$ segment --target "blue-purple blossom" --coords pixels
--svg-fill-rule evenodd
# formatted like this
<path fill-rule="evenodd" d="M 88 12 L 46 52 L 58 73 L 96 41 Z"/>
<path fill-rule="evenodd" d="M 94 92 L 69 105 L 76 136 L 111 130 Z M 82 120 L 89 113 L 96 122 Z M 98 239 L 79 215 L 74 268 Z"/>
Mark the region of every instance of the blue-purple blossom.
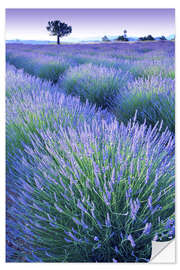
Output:
<path fill-rule="evenodd" d="M 74 222 L 78 225 L 82 225 L 81 224 L 79 221 L 78 219 L 77 221 L 77 219 L 73 217 L 74 218 L 72 218 Z"/>
<path fill-rule="evenodd" d="M 88 229 L 88 225 L 86 224 L 85 223 L 83 219 L 81 219 L 81 224 L 84 229 Z"/>
<path fill-rule="evenodd" d="M 110 216 L 108 211 L 106 218 L 105 223 L 107 227 L 110 227 L 111 225 Z"/>
<path fill-rule="evenodd" d="M 158 234 L 156 233 L 153 239 L 153 241 L 159 240 L 158 239 Z"/>
<path fill-rule="evenodd" d="M 55 203 L 54 205 L 57 210 L 61 213 L 63 213 L 63 210 Z"/>
<path fill-rule="evenodd" d="M 119 253 L 118 247 L 116 245 L 114 249 L 117 254 Z"/>
<path fill-rule="evenodd" d="M 78 198 L 78 200 L 77 207 L 80 209 L 82 209 L 80 210 L 86 213 L 87 213 L 87 211 L 80 201 Z"/>
<path fill-rule="evenodd" d="M 143 231 L 143 234 L 147 235 L 150 234 L 151 229 L 152 225 L 151 223 L 146 223 L 145 227 Z"/>
<path fill-rule="evenodd" d="M 99 241 L 99 239 L 96 235 L 94 238 L 95 241 Z"/>
<path fill-rule="evenodd" d="M 150 209 L 151 211 L 152 209 L 152 195 L 150 195 L 148 199 L 148 206 Z"/>
<path fill-rule="evenodd" d="M 130 201 L 131 215 L 132 219 L 135 220 L 136 218 L 137 213 L 140 207 L 140 202 L 138 198 L 137 199 L 133 201 L 131 198 Z"/>
<path fill-rule="evenodd" d="M 129 235 L 128 235 L 127 239 L 131 242 L 131 246 L 134 248 L 136 245 L 134 240 L 131 234 Z"/>

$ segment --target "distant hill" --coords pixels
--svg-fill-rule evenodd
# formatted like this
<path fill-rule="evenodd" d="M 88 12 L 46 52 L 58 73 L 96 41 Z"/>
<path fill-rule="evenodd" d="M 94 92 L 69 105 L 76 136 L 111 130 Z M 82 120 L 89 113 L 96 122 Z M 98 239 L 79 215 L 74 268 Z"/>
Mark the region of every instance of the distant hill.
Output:
<path fill-rule="evenodd" d="M 15 39 L 17 40 L 6 40 L 6 43 L 19 43 L 23 44 L 21 43 L 26 44 L 52 44 L 56 42 L 54 41 L 55 42 L 51 41 L 48 41 L 44 40 L 46 41 L 31 40 L 19 40 Z"/>

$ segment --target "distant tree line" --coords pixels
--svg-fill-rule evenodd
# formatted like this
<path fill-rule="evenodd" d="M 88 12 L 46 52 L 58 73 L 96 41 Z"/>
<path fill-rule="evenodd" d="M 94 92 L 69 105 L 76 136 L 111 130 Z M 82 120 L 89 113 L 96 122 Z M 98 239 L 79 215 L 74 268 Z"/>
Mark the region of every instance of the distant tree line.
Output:
<path fill-rule="evenodd" d="M 155 40 L 153 36 L 152 38 L 152 35 L 147 35 L 149 36 L 141 37 L 138 39 L 142 41 L 148 41 L 146 40 L 152 41 L 150 40 Z"/>
<path fill-rule="evenodd" d="M 146 36 L 138 38 L 139 41 L 152 41 L 157 39 L 160 40 L 167 40 L 165 36 L 161 36 L 161 37 L 155 39 L 152 35 L 147 35 L 149 36 Z M 119 36 L 115 39 L 113 40 L 116 41 L 129 41 L 128 37 L 125 35 L 121 35 Z M 110 42 L 111 40 L 105 35 L 102 39 L 103 42 Z"/>
<path fill-rule="evenodd" d="M 129 41 L 129 40 L 126 36 L 125 38 L 122 34 L 122 36 L 118 36 L 116 40 L 115 38 L 115 41 Z M 110 42 L 111 40 L 105 35 L 102 39 L 103 42 Z"/>
<path fill-rule="evenodd" d="M 141 37 L 140 36 L 139 40 L 144 41 L 151 41 L 156 39 L 151 35 L 147 35 L 149 36 Z M 161 40 L 166 40 L 165 36 L 162 36 L 157 39 Z"/>

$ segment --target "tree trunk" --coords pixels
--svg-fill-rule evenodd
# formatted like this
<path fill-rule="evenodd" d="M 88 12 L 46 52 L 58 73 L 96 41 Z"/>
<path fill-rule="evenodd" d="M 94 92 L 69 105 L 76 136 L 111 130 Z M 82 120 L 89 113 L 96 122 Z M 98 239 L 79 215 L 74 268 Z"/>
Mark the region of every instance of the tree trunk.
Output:
<path fill-rule="evenodd" d="M 57 35 L 57 45 L 60 45 L 60 36 Z"/>

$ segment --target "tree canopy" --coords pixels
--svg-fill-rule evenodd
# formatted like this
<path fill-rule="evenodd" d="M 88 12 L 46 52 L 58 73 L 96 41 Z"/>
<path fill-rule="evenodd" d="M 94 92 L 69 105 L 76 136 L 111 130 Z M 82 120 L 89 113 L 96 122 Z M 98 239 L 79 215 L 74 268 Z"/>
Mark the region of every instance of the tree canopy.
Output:
<path fill-rule="evenodd" d="M 167 40 L 165 36 L 161 36 L 160 39 L 161 40 Z"/>
<path fill-rule="evenodd" d="M 127 37 L 125 37 L 123 35 L 121 36 L 117 36 L 119 37 L 115 40 L 120 41 L 129 41 Z"/>
<path fill-rule="evenodd" d="M 54 20 L 56 21 L 50 21 L 48 22 L 48 26 L 45 28 L 50 32 L 52 33 L 49 35 L 57 36 L 57 44 L 60 44 L 60 37 L 62 37 L 67 35 L 71 33 L 72 31 L 72 27 L 67 25 L 67 24 L 58 20 Z"/>
<path fill-rule="evenodd" d="M 103 43 L 104 42 L 106 42 L 110 41 L 106 35 L 102 38 Z"/>
<path fill-rule="evenodd" d="M 138 39 L 142 41 L 155 40 L 153 36 L 152 38 L 152 35 L 147 35 L 149 36 L 141 37 Z"/>

